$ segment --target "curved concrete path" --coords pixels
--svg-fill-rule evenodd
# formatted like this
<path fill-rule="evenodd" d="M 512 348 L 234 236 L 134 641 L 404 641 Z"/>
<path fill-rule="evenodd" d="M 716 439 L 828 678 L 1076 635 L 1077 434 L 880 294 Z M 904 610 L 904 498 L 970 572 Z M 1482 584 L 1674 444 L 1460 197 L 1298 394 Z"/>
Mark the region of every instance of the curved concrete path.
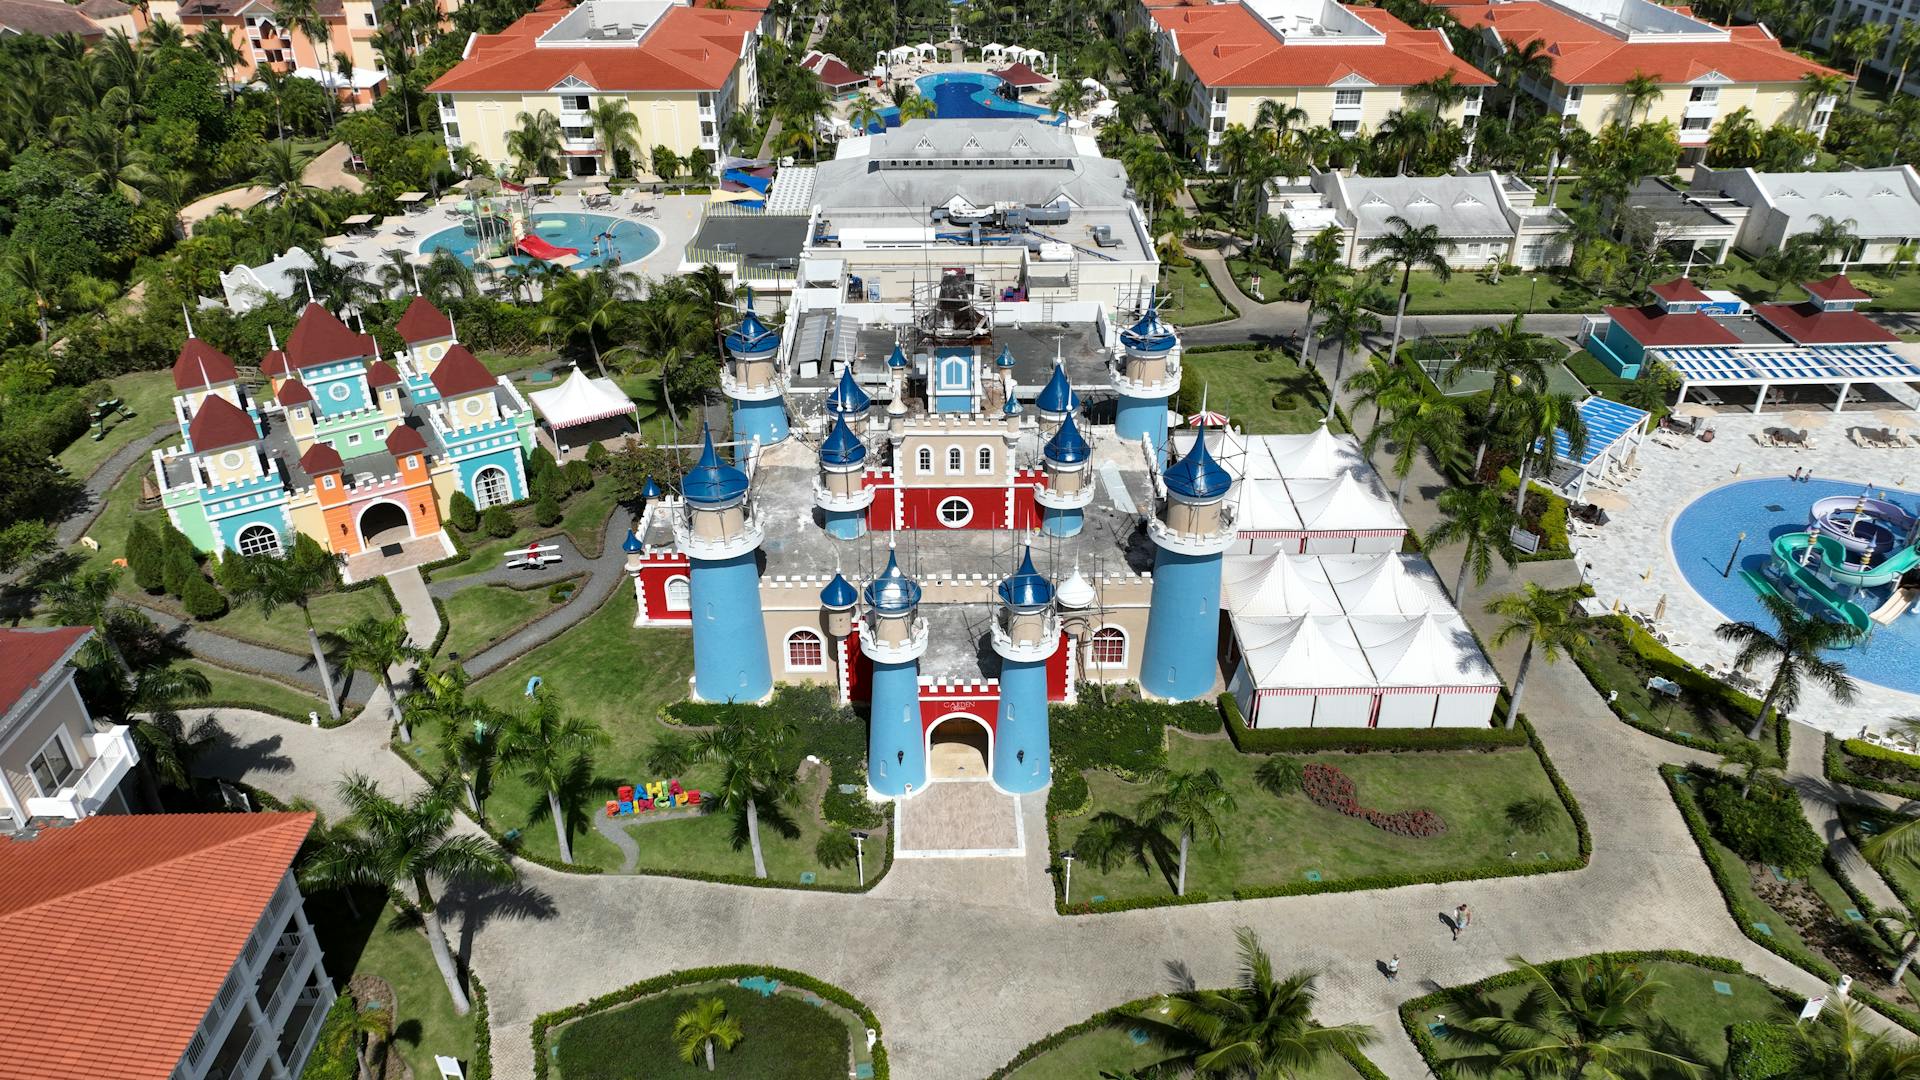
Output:
<path fill-rule="evenodd" d="M 627 534 L 630 515 L 618 504 L 603 529 L 601 555 L 590 559 L 582 556 L 570 538 L 563 534 L 548 540 L 559 545 L 564 556 L 561 562 L 539 572 L 525 573 L 498 567 L 475 574 L 428 584 L 427 590 L 440 600 L 466 587 L 491 584 L 511 584 L 521 587 L 536 587 L 585 573 L 589 576 L 568 602 L 487 649 L 463 660 L 461 666 L 477 679 L 550 640 L 597 610 L 611 595 L 614 589 L 628 582 L 621 543 Z"/>

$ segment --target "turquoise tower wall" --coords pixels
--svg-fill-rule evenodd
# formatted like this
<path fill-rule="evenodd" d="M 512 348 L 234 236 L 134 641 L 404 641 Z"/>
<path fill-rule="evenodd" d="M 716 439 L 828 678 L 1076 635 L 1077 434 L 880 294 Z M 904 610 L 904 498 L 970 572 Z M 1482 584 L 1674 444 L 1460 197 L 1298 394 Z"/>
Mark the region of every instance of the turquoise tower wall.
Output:
<path fill-rule="evenodd" d="M 1083 508 L 1066 508 L 1042 507 L 1043 513 L 1042 531 L 1047 535 L 1061 538 L 1077 535 L 1082 529 L 1084 518 Z"/>
<path fill-rule="evenodd" d="M 823 510 L 825 532 L 839 539 L 854 539 L 866 534 L 867 510 L 845 511 Z"/>
<path fill-rule="evenodd" d="M 924 790 L 927 782 L 925 743 L 920 708 L 917 660 L 903 663 L 874 663 L 872 669 L 868 783 L 875 791 L 886 796 L 903 796 L 910 784 L 915 791 Z"/>
<path fill-rule="evenodd" d="M 993 748 L 992 776 L 997 785 L 1007 791 L 1019 794 L 1034 792 L 1046 786 L 1050 779 L 1050 743 L 1046 661 L 1003 661 L 1000 676 L 1000 695 Z"/>
<path fill-rule="evenodd" d="M 1122 395 L 1117 400 L 1115 424 L 1117 436 L 1136 445 L 1143 434 L 1149 436 L 1156 451 L 1164 462 L 1168 438 L 1167 397 L 1134 397 Z"/>
<path fill-rule="evenodd" d="M 1195 556 L 1160 549 L 1156 551 L 1149 618 L 1141 670 L 1141 684 L 1144 690 L 1163 699 L 1194 700 L 1206 694 L 1214 687 L 1219 623 L 1222 557 L 1219 553 Z"/>
<path fill-rule="evenodd" d="M 759 587 L 756 554 L 752 551 L 721 561 L 692 559 L 690 579 L 696 696 L 701 700 L 751 702 L 765 698 L 773 687 Z"/>
<path fill-rule="evenodd" d="M 764 447 L 788 438 L 789 426 L 783 398 L 777 397 L 761 400 L 738 400 L 734 401 L 733 422 L 735 438 L 743 440 L 758 438 Z"/>

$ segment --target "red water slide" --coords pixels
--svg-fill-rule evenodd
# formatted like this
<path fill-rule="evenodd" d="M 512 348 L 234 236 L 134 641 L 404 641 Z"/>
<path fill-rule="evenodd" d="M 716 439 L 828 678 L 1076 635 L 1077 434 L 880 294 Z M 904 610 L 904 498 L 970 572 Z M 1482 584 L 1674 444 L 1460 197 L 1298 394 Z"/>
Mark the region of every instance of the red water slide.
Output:
<path fill-rule="evenodd" d="M 579 249 L 572 247 L 556 247 L 536 235 L 530 233 L 521 238 L 516 245 L 517 250 L 531 257 L 549 261 L 556 260 L 564 256 L 577 255 Z"/>

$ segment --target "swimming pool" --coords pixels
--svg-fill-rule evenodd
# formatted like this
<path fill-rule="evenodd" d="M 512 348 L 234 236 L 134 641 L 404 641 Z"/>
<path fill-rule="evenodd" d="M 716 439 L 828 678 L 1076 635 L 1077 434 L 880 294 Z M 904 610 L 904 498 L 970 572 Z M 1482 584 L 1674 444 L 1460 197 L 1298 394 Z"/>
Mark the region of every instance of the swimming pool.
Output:
<path fill-rule="evenodd" d="M 935 116 L 940 119 L 1028 117 L 1057 126 L 1067 118 L 1045 108 L 1007 99 L 998 92 L 1004 80 L 992 75 L 975 72 L 944 72 L 923 76 L 916 81 L 919 92 L 933 100 L 936 107 Z"/>
<path fill-rule="evenodd" d="M 660 236 L 652 229 L 626 218 L 598 214 L 536 210 L 529 220 L 533 233 L 554 246 L 577 248 L 582 265 L 598 266 L 612 261 L 612 252 L 617 249 L 620 262 L 630 263 L 641 259 L 659 246 Z M 474 251 L 478 238 L 468 233 L 463 225 L 432 233 L 421 242 L 421 253 L 452 252 L 468 267 L 475 266 Z M 602 241 L 600 255 L 593 255 L 595 236 L 611 232 L 611 242 Z M 529 257 L 516 255 L 514 261 L 525 264 L 534 261 Z"/>
<path fill-rule="evenodd" d="M 1675 518 L 1668 535 L 1676 564 L 1691 587 L 1725 618 L 1770 627 L 1770 621 L 1754 590 L 1739 576 L 1742 568 L 1762 575 L 1772 558 L 1772 541 L 1785 534 L 1804 531 L 1812 503 L 1823 497 L 1860 495 L 1864 487 L 1858 482 L 1819 479 L 1803 482 L 1774 478 L 1737 482 L 1709 491 L 1684 508 Z M 1908 614 L 1874 630 L 1867 643 L 1834 654 L 1856 679 L 1915 694 L 1920 690 L 1920 614 Z M 1874 486 L 1871 494 L 1910 509 L 1920 502 L 1920 493 Z M 1858 602 L 1870 612 L 1886 597 L 1887 587 L 1862 590 Z M 1740 532 L 1747 533 L 1730 573 L 1721 577 Z"/>

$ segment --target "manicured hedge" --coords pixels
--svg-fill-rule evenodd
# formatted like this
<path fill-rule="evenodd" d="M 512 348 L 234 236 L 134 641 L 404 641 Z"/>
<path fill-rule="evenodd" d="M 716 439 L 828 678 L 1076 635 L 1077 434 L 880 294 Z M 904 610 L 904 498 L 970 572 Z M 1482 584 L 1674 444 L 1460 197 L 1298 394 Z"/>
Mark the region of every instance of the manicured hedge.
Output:
<path fill-rule="evenodd" d="M 301 1074 L 301 1080 L 356 1080 L 359 1070 L 357 1051 L 358 1037 L 352 1026 L 355 1003 L 350 994 L 340 993 L 330 1007 Z"/>
<path fill-rule="evenodd" d="M 1527 745 L 1530 739 L 1524 731 L 1501 728 L 1362 729 L 1308 728 L 1249 729 L 1233 695 L 1222 693 L 1217 700 L 1228 733 L 1241 753 L 1255 754 L 1333 752 L 1398 752 L 1440 750 L 1489 750 Z"/>
<path fill-rule="evenodd" d="M 1729 1027 L 1729 1051 L 1726 1066 L 1727 1076 L 1734 1080 L 1796 1080 L 1797 1056 L 1795 1052 L 1797 1041 L 1794 1025 L 1765 1021 L 1741 1021 Z"/>
<path fill-rule="evenodd" d="M 1166 765 L 1166 728 L 1173 727 L 1200 735 L 1217 734 L 1221 723 L 1218 712 L 1210 702 L 1161 703 L 1135 698 L 1133 686 L 1112 688 L 1087 686 L 1078 704 L 1053 706 L 1050 711 L 1052 783 L 1048 797 L 1048 817 L 1075 816 L 1086 811 L 1091 801 L 1084 770 L 1104 770 L 1129 781 L 1140 779 Z"/>
<path fill-rule="evenodd" d="M 546 1080 L 552 1064 L 547 1032 L 556 1025 L 686 985 L 756 976 L 767 976 L 787 985 L 810 991 L 855 1013 L 877 1034 L 883 1031 L 874 1013 L 863 1003 L 842 989 L 800 972 L 782 968 L 751 965 L 728 965 L 677 971 L 638 982 L 585 1002 L 537 1016 L 532 1025 L 535 1080 Z M 871 1049 L 875 1080 L 888 1080 L 890 1072 L 884 1041 L 880 1038 Z M 663 1052 L 663 1048 L 636 1048 L 636 1055 Z"/>
<path fill-rule="evenodd" d="M 470 971 L 468 978 L 474 1030 L 474 1050 L 465 1070 L 468 1080 L 492 1080 L 490 1013 L 486 989 L 477 976 Z"/>
<path fill-rule="evenodd" d="M 1638 658 L 1692 694 L 1716 699 L 1733 710 L 1757 719 L 1761 709 L 1761 702 L 1698 669 L 1654 639 L 1625 614 L 1602 616 L 1599 621 L 1614 620 L 1625 642 Z M 1608 708 L 1622 721 L 1649 735 L 1697 750 L 1714 750 L 1721 744 L 1701 739 L 1687 739 L 1629 716 L 1615 701 L 1607 701 Z M 1776 748 L 1782 762 L 1787 761 L 1791 738 L 1789 717 L 1777 710 L 1773 719 Z M 1587 658 L 1575 652 L 1574 661 L 1603 700 L 1609 687 L 1603 688 L 1599 676 Z"/>
<path fill-rule="evenodd" d="M 1920 781 L 1907 782 L 1870 775 L 1855 767 L 1850 759 L 1856 758 L 1885 765 L 1891 769 L 1910 769 L 1920 774 L 1920 758 L 1856 739 L 1839 740 L 1828 734 L 1825 744 L 1825 770 L 1827 778 L 1835 782 L 1910 799 L 1920 799 Z"/>

